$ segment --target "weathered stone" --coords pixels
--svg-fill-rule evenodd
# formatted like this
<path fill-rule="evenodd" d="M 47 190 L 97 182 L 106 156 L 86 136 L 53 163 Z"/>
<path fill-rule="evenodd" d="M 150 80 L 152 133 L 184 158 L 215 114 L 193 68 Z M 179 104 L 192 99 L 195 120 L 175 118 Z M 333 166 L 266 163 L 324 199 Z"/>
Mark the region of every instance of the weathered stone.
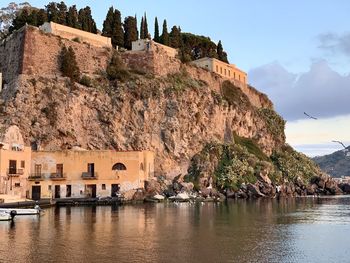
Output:
<path fill-rule="evenodd" d="M 255 185 L 249 183 L 250 184 L 247 184 L 248 194 L 250 197 L 257 198 L 266 196 L 264 194 L 260 192 L 259 187 Z"/>

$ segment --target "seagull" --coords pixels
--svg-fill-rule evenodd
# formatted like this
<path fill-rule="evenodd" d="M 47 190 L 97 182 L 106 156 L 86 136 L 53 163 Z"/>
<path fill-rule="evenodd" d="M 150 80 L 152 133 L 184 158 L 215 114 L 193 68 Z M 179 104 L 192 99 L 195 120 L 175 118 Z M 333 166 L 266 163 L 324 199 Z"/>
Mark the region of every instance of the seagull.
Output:
<path fill-rule="evenodd" d="M 305 112 L 304 111 L 304 115 L 306 115 L 308 117 L 312 119 L 317 120 L 317 118 L 310 115 Z"/>

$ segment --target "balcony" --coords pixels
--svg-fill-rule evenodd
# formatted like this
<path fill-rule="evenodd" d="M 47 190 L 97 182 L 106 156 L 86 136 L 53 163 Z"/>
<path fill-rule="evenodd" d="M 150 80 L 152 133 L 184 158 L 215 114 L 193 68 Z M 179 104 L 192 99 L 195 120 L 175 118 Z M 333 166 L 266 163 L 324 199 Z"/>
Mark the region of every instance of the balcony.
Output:
<path fill-rule="evenodd" d="M 88 172 L 83 172 L 82 175 L 82 179 L 87 180 L 93 180 L 98 178 L 97 174 L 96 172 L 92 173 Z"/>
<path fill-rule="evenodd" d="M 66 178 L 65 174 L 59 173 L 51 173 L 50 175 L 50 179 L 54 181 L 59 181 L 66 180 Z"/>
<path fill-rule="evenodd" d="M 10 177 L 19 177 L 19 176 L 24 174 L 24 170 L 22 169 L 18 169 L 11 168 L 7 169 L 7 175 Z"/>
<path fill-rule="evenodd" d="M 29 181 L 40 181 L 44 180 L 44 178 L 42 174 L 31 174 L 28 178 Z"/>

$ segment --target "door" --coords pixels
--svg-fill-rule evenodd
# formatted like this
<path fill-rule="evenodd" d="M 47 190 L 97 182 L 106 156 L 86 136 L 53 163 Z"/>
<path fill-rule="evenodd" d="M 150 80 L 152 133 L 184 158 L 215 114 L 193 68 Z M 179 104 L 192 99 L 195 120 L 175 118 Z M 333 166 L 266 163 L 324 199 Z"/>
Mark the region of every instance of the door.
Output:
<path fill-rule="evenodd" d="M 32 200 L 40 200 L 41 196 L 41 186 L 32 186 Z"/>
<path fill-rule="evenodd" d="M 60 185 L 55 185 L 55 198 L 60 198 Z"/>
<path fill-rule="evenodd" d="M 95 172 L 94 169 L 94 163 L 88 163 L 88 172 L 91 177 L 94 177 Z"/>
<path fill-rule="evenodd" d="M 16 170 L 17 172 L 17 161 L 15 160 L 9 160 L 9 174 L 12 174 L 13 175 L 17 173 Z"/>
<path fill-rule="evenodd" d="M 71 197 L 71 192 L 72 188 L 71 185 L 66 185 L 66 197 Z"/>
<path fill-rule="evenodd" d="M 119 192 L 120 188 L 119 184 L 112 184 L 111 187 L 111 197 L 116 197 Z"/>
<path fill-rule="evenodd" d="M 92 192 L 90 193 L 92 193 L 91 197 L 94 198 L 96 198 L 96 185 L 91 185 L 91 188 Z"/>

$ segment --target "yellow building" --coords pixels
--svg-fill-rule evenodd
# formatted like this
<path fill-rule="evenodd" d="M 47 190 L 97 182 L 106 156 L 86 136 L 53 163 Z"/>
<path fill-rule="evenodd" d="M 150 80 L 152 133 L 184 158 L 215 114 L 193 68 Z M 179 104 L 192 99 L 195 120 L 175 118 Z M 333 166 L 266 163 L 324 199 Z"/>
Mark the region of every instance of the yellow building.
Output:
<path fill-rule="evenodd" d="M 111 150 L 94 151 L 78 150 L 68 150 L 66 151 L 38 151 L 32 152 L 31 174 L 28 178 L 28 189 L 30 198 L 36 200 L 43 198 L 75 198 L 116 196 L 117 193 L 122 193 L 130 190 L 144 187 L 144 181 L 152 177 L 154 173 L 154 157 L 153 152 L 147 151 L 119 152 Z"/>
<path fill-rule="evenodd" d="M 219 60 L 218 59 L 205 57 L 194 61 L 191 63 L 199 67 L 201 67 L 207 69 L 212 72 L 214 72 L 225 78 L 243 83 L 245 86 L 247 83 L 247 73 L 239 69 L 233 64 L 228 64 Z"/>
<path fill-rule="evenodd" d="M 25 147 L 23 141 L 21 134 L 17 126 L 10 126 L 3 135 L 0 142 L 0 194 L 4 194 L 9 195 L 16 196 L 23 199 L 26 195 L 27 179 L 30 173 L 31 159 L 31 151 L 30 147 Z"/>

